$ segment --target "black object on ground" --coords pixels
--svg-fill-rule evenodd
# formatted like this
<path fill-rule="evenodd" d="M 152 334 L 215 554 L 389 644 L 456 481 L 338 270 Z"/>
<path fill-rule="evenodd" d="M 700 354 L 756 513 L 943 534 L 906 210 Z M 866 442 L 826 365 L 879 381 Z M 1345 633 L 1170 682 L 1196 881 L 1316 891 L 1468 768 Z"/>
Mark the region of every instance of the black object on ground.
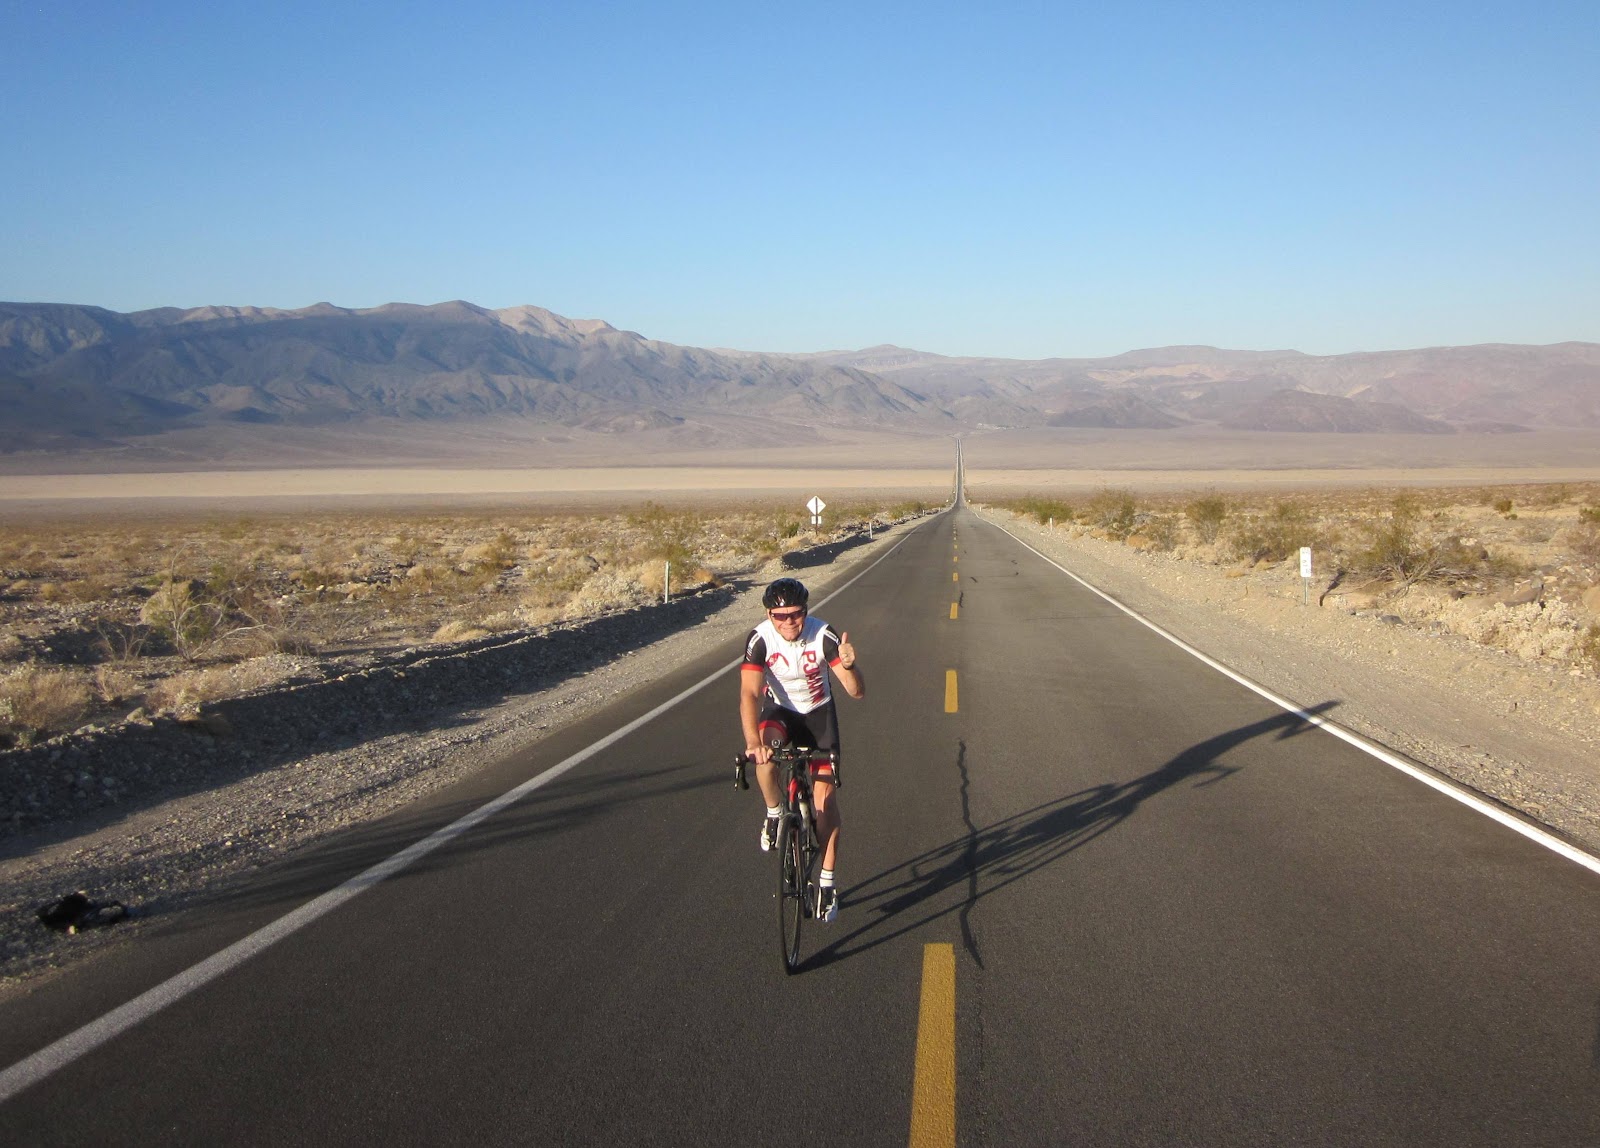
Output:
<path fill-rule="evenodd" d="M 80 890 L 38 908 L 37 917 L 46 927 L 71 934 L 88 928 L 109 926 L 127 918 L 127 908 L 119 901 L 96 902 Z"/>

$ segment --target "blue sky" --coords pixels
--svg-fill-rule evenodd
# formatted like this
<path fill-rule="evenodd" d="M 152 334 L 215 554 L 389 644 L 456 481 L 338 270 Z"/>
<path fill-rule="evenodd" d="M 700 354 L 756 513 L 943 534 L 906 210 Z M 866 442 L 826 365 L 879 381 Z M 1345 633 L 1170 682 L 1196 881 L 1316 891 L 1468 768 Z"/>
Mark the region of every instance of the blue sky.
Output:
<path fill-rule="evenodd" d="M 87 303 L 124 311 L 156 306 L 428 303 L 460 298 L 494 308 L 530 303 L 681 344 L 799 352 L 891 342 L 952 355 L 1099 355 L 1178 342 L 1327 353 L 1460 343 L 1600 341 L 1600 3 L 808 3 L 229 3 L 1 0 L 0 299 Z"/>

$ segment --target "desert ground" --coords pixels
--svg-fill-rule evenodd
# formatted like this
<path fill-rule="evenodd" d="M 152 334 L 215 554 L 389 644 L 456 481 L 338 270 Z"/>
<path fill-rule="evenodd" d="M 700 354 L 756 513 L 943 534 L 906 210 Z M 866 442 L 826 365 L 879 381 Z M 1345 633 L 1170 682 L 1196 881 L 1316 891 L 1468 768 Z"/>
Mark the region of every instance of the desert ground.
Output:
<path fill-rule="evenodd" d="M 739 441 L 765 441 L 747 428 L 712 428 L 690 441 L 656 432 L 603 436 L 556 427 L 543 439 L 488 440 L 456 431 L 389 451 L 389 441 L 356 439 L 341 459 L 330 440 L 308 432 L 287 437 L 285 451 L 265 457 L 249 451 L 228 460 L 183 450 L 132 457 L 126 452 L 88 452 L 31 459 L 20 455 L 0 457 L 0 524 L 46 517 L 166 513 L 290 513 L 337 510 L 434 511 L 523 508 L 537 512 L 606 511 L 650 501 L 697 508 L 802 505 L 814 495 L 828 503 L 947 498 L 953 486 L 955 451 L 953 438 L 831 430 L 808 435 L 805 451 L 737 446 Z"/>
<path fill-rule="evenodd" d="M 648 498 L 679 503 L 777 501 L 787 496 L 924 498 L 948 492 L 953 476 L 956 436 L 806 427 L 795 452 L 772 446 L 771 428 L 734 424 L 608 435 L 567 428 L 524 428 L 514 433 L 456 428 L 401 442 L 364 427 L 342 437 L 329 430 L 287 432 L 269 455 L 257 437 L 232 443 L 224 431 L 205 443 L 169 435 L 143 447 L 69 454 L 0 456 L 0 522 L 23 515 L 149 508 L 325 509 L 343 503 L 402 508 L 531 504 L 546 508 L 603 506 Z M 970 494 L 1006 498 L 1044 491 L 1091 491 L 1108 485 L 1150 491 L 1398 486 L 1463 486 L 1600 480 L 1600 430 L 1543 430 L 1506 434 L 1388 435 L 1227 432 L 1194 427 L 1160 431 L 1047 428 L 985 430 L 961 435 Z"/>
<path fill-rule="evenodd" d="M 917 469 L 949 467 L 954 456 L 952 435 L 827 426 L 743 417 L 700 416 L 677 426 L 634 431 L 604 432 L 569 426 L 514 421 L 422 423 L 370 419 L 331 427 L 274 427 L 269 431 L 228 426 L 176 431 L 83 449 L 0 453 L 0 475 L 131 474 L 210 471 L 347 470 L 354 468 L 393 468 L 437 471 L 493 469 L 563 471 L 597 468 L 666 467 L 777 469 Z M 804 450 L 791 454 L 782 444 L 789 442 Z"/>
<path fill-rule="evenodd" d="M 111 503 L 158 501 L 194 505 L 214 503 L 265 505 L 270 500 L 284 500 L 285 506 L 326 505 L 342 500 L 412 506 L 419 499 L 462 505 L 522 498 L 541 505 L 647 499 L 724 503 L 731 497 L 775 503 L 791 491 L 802 505 L 812 493 L 829 500 L 867 495 L 914 493 L 929 497 L 950 489 L 954 469 L 925 469 L 684 467 L 487 468 L 483 469 L 407 468 L 344 468 L 2 476 L 0 484 L 0 516 L 10 507 L 54 503 L 63 510 L 71 503 L 95 503 L 102 511 Z"/>
<path fill-rule="evenodd" d="M 279 497 L 297 509 L 245 514 L 238 508 L 252 499 L 216 494 L 206 512 L 109 513 L 102 498 L 62 499 L 76 514 L 23 516 L 0 525 L 0 748 L 166 713 L 196 715 L 204 703 L 280 685 L 313 664 L 390 655 L 412 648 L 478 640 L 627 611 L 721 586 L 787 554 L 830 544 L 859 545 L 890 524 L 944 505 L 936 487 L 926 487 L 927 499 L 885 500 L 866 488 L 847 498 L 830 490 L 821 524 L 813 524 L 800 495 L 769 502 L 687 506 L 647 499 L 598 508 L 554 510 L 539 506 L 468 506 L 471 496 L 457 492 L 457 504 L 444 511 L 376 509 L 356 497 L 334 510 L 309 510 L 310 494 Z M 161 502 L 144 494 L 140 506 Z"/>
<path fill-rule="evenodd" d="M 1109 486 L 1145 491 L 1226 490 L 1275 490 L 1401 486 L 1423 487 L 1594 481 L 1600 478 L 1600 430 L 1536 431 L 1515 434 L 1401 435 L 1305 434 L 1201 431 L 1199 427 L 1165 431 L 1115 431 L 1040 428 L 967 435 L 962 440 L 969 496 L 1003 498 L 1047 491 L 1086 492 Z"/>

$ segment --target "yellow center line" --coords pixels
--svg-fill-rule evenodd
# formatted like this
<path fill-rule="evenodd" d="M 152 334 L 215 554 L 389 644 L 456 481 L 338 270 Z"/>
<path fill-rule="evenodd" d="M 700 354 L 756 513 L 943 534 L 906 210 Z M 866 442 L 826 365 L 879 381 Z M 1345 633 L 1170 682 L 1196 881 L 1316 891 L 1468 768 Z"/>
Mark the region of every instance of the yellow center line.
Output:
<path fill-rule="evenodd" d="M 951 943 L 931 943 L 924 946 L 909 1148 L 953 1148 L 956 1141 L 955 1114 L 955 962 Z"/>
<path fill-rule="evenodd" d="M 950 608 L 950 620 L 957 620 L 958 612 L 958 603 L 952 601 Z"/>
<path fill-rule="evenodd" d="M 959 573 L 952 571 L 952 582 L 959 582 Z"/>
<path fill-rule="evenodd" d="M 948 669 L 946 675 L 945 698 L 945 713 L 954 713 L 958 711 L 957 696 L 957 678 L 955 669 Z"/>

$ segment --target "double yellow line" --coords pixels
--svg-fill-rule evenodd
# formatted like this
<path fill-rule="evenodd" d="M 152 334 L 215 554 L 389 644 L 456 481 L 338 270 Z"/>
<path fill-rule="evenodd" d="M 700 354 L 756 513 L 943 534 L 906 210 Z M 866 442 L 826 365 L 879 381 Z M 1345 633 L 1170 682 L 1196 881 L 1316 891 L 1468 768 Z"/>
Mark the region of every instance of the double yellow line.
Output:
<path fill-rule="evenodd" d="M 954 1148 L 956 1141 L 955 964 L 952 944 L 935 942 L 924 946 L 909 1143 L 910 1148 Z M 945 713 L 958 712 L 957 670 L 947 669 L 945 685 Z M 958 619 L 959 602 L 951 602 L 949 617 L 953 621 Z M 959 572 L 952 572 L 952 581 L 959 584 Z"/>

